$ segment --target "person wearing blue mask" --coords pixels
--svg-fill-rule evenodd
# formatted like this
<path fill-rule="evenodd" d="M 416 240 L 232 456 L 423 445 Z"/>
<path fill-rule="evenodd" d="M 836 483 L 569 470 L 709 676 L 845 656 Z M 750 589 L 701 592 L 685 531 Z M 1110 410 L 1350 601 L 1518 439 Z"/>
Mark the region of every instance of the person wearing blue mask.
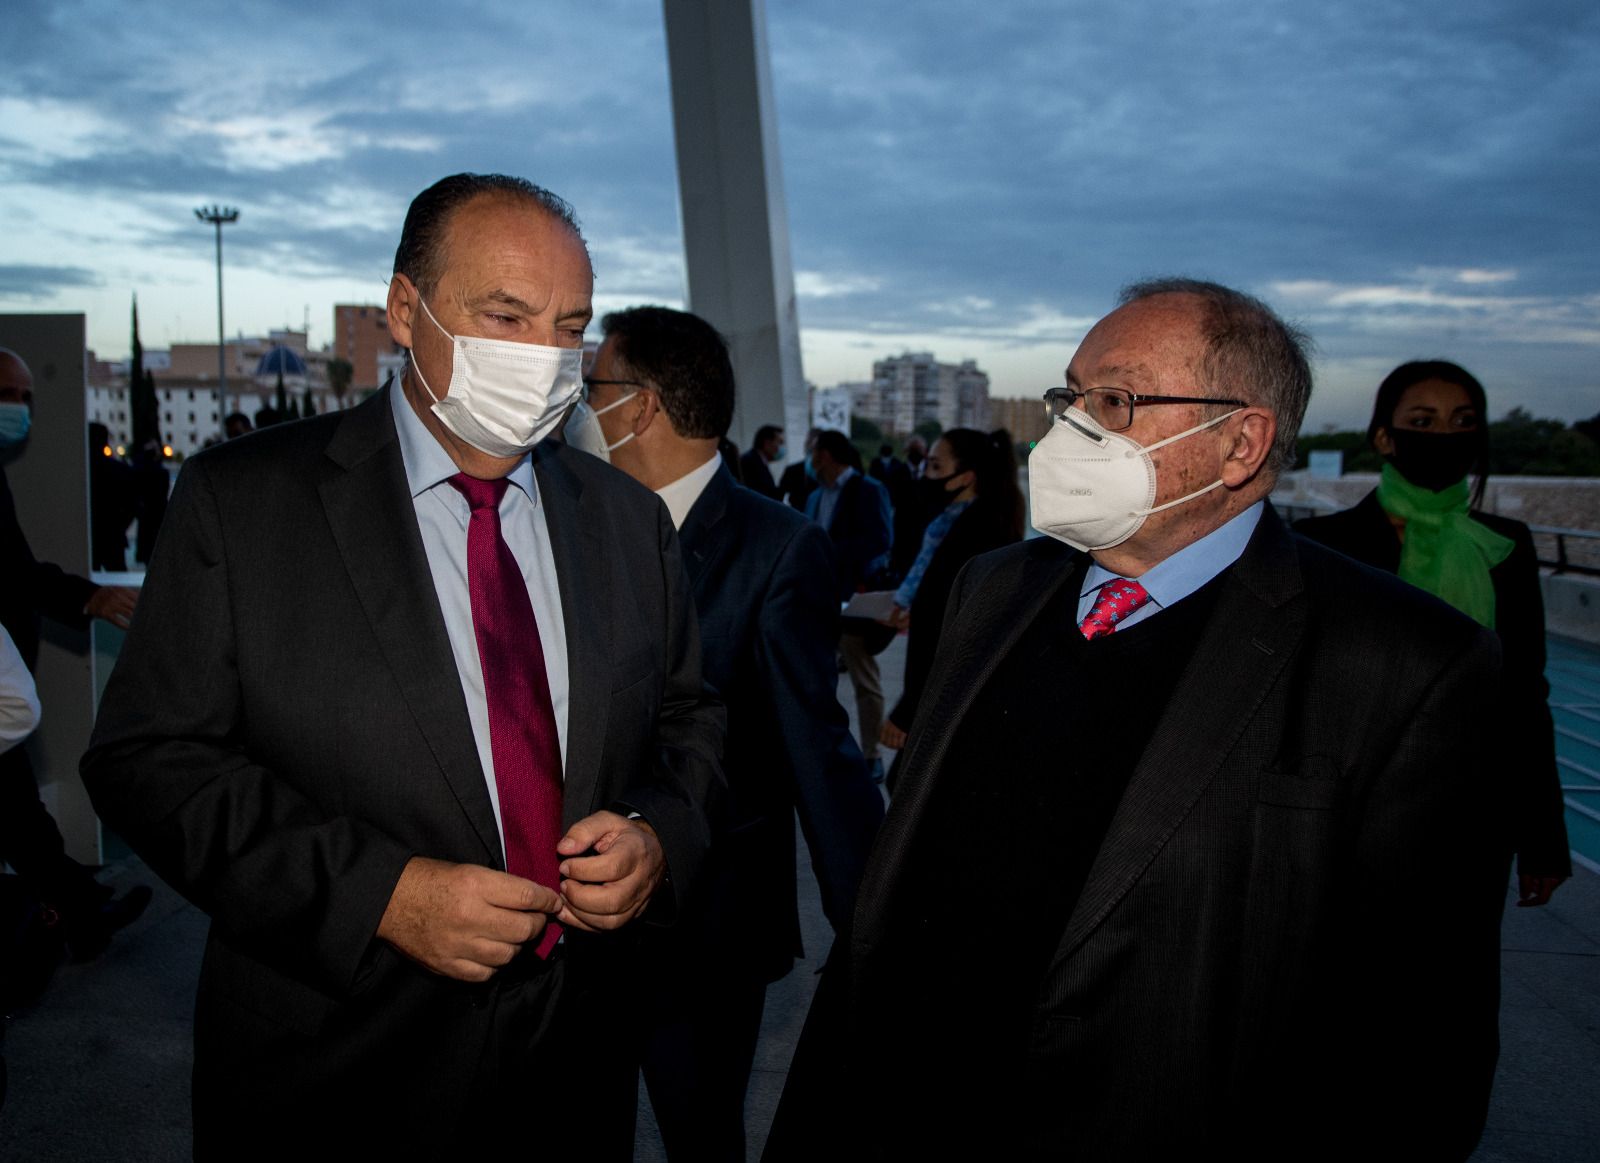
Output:
<path fill-rule="evenodd" d="M 763 425 L 757 429 L 751 448 L 740 457 L 741 483 L 761 495 L 773 500 L 782 499 L 771 465 L 782 465 L 787 455 L 784 429 L 774 425 Z"/>

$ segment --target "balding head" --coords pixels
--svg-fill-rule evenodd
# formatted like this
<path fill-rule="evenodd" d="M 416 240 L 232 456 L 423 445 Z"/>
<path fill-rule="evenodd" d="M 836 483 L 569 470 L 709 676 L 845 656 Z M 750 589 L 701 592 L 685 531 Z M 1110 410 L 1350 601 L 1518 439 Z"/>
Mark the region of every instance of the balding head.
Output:
<path fill-rule="evenodd" d="M 33 379 L 27 364 L 12 350 L 0 347 L 0 403 L 24 404 L 31 407 L 33 399 Z"/>

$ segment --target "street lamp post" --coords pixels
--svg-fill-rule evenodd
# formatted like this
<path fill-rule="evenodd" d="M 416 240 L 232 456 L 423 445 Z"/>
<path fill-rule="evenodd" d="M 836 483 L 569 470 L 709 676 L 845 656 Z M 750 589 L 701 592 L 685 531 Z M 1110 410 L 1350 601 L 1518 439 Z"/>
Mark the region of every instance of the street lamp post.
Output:
<path fill-rule="evenodd" d="M 229 413 L 226 403 L 226 346 L 223 307 L 222 256 L 222 228 L 224 224 L 236 222 L 240 216 L 237 208 L 214 205 L 208 208 L 197 208 L 194 212 L 198 220 L 214 224 L 216 233 L 216 252 L 219 341 L 219 410 L 223 418 Z"/>

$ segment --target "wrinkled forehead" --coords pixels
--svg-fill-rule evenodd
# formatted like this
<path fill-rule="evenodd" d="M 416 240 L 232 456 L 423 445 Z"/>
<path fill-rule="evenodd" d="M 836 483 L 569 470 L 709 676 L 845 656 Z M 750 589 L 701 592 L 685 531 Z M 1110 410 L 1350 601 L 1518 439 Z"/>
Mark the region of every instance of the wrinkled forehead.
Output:
<path fill-rule="evenodd" d="M 1076 351 L 1067 370 L 1067 382 L 1077 387 L 1116 386 L 1137 390 L 1193 379 L 1206 353 L 1199 311 L 1188 295 L 1161 295 L 1127 304 L 1105 317 L 1088 332 Z"/>

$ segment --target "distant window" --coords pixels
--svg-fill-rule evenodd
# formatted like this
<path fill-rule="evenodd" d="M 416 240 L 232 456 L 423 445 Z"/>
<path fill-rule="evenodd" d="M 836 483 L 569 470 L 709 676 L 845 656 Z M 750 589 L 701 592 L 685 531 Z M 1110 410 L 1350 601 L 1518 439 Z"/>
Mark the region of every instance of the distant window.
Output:
<path fill-rule="evenodd" d="M 189 400 L 193 401 L 195 398 L 195 393 L 193 389 L 189 389 L 188 396 Z"/>
<path fill-rule="evenodd" d="M 192 411 L 191 411 L 188 416 L 190 423 L 194 423 L 196 418 L 196 414 Z"/>

